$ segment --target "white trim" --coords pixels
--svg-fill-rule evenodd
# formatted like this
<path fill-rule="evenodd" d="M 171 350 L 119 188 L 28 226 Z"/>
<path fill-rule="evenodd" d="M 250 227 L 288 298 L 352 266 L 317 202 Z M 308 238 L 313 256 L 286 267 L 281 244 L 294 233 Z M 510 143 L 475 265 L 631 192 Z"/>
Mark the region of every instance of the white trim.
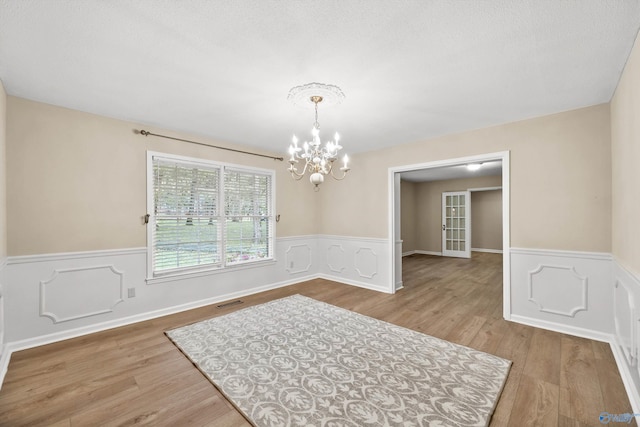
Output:
<path fill-rule="evenodd" d="M 636 379 L 639 373 L 633 372 L 639 368 L 639 362 L 637 358 L 634 360 L 635 364 L 631 363 L 625 351 L 617 340 L 617 329 L 614 333 L 614 338 L 611 342 L 611 349 L 618 366 L 618 369 L 634 412 L 635 413 L 640 413 L 640 384 L 636 383 Z M 619 259 L 613 256 L 613 281 L 614 285 L 619 283 L 623 286 L 631 285 L 635 290 L 626 288 L 637 298 L 636 303 L 640 298 L 640 275 L 631 270 L 621 263 Z M 636 315 L 631 319 L 634 323 L 634 327 L 631 332 L 633 335 L 635 330 L 635 337 L 631 338 L 636 340 L 636 347 L 640 338 L 640 318 Z"/>
<path fill-rule="evenodd" d="M 498 190 L 502 190 L 502 186 L 496 186 L 492 187 L 488 187 L 470 188 L 466 190 L 472 192 L 491 191 Z"/>
<path fill-rule="evenodd" d="M 278 263 L 274 258 L 265 259 L 244 264 L 232 264 L 225 267 L 216 267 L 208 269 L 199 269 L 191 271 L 181 271 L 174 273 L 160 275 L 150 278 L 149 277 L 145 278 L 145 282 L 149 285 L 161 283 L 173 282 L 180 280 L 206 276 L 228 273 L 239 270 L 263 267 Z"/>
<path fill-rule="evenodd" d="M 388 238 L 383 238 L 361 237 L 349 236 L 333 235 L 319 234 L 314 236 L 319 239 L 342 240 L 353 241 L 373 243 L 381 243 L 383 244 L 388 242 Z"/>
<path fill-rule="evenodd" d="M 503 254 L 503 250 L 493 249 L 475 248 L 471 248 L 471 251 L 474 252 L 492 253 L 497 254 Z"/>
<path fill-rule="evenodd" d="M 602 342 L 611 343 L 613 339 L 613 335 L 586 329 L 547 321 L 514 314 L 511 317 L 511 321 L 522 324 L 538 328 L 589 339 Z"/>
<path fill-rule="evenodd" d="M 335 276 L 328 274 L 319 274 L 315 277 L 340 283 L 354 286 L 367 289 L 390 294 L 394 292 L 389 292 L 388 288 L 381 287 L 377 286 L 367 283 L 349 279 L 341 278 L 342 277 Z"/>
<path fill-rule="evenodd" d="M 417 251 L 413 251 L 417 254 L 428 255 L 439 256 L 443 256 L 443 252 L 433 251 L 415 250 Z"/>
<path fill-rule="evenodd" d="M 416 251 L 414 250 L 410 251 L 404 252 L 402 254 L 402 257 L 404 257 L 412 255 L 416 253 Z"/>
<path fill-rule="evenodd" d="M 515 254 L 539 256 L 562 257 L 567 257 L 585 259 L 591 259 L 605 261 L 611 261 L 613 258 L 612 254 L 608 253 L 575 251 L 559 250 L 537 249 L 511 248 L 509 253 Z"/>
<path fill-rule="evenodd" d="M 6 256 L 0 258 L 0 271 L 5 268 L 8 264 L 8 257 Z"/>
<path fill-rule="evenodd" d="M 297 241 L 301 240 L 302 239 L 315 239 L 319 236 L 314 234 L 312 235 L 304 235 L 294 236 L 276 237 L 276 242 Z"/>
<path fill-rule="evenodd" d="M 8 373 L 8 368 L 13 351 L 17 350 L 12 350 L 8 344 L 3 344 L 1 349 L 2 351 L 0 355 L 0 388 L 1 390 L 7 371 Z"/>
<path fill-rule="evenodd" d="M 243 292 L 234 292 L 214 297 L 136 315 L 83 327 L 14 342 L 8 343 L 3 352 L 3 359 L 7 350 L 10 353 L 56 342 L 98 332 L 178 313 L 229 300 L 249 296 L 258 293 L 283 287 L 306 281 L 315 279 L 321 277 L 318 275 L 310 275 L 305 277 L 301 277 L 266 285 L 248 290 Z"/>
<path fill-rule="evenodd" d="M 28 255 L 18 256 L 12 256 L 8 257 L 7 262 L 8 265 L 21 264 L 26 263 L 47 262 L 74 259 L 82 259 L 95 257 L 118 256 L 137 254 L 147 254 L 147 247 L 139 247 L 137 248 L 99 250 L 72 252 L 67 252 L 47 254 Z"/>
<path fill-rule="evenodd" d="M 634 413 L 639 415 L 640 411 L 640 389 L 635 385 L 631 371 L 630 371 L 624 355 L 621 348 L 612 340 L 610 343 L 611 350 L 613 354 L 620 375 Z"/>
<path fill-rule="evenodd" d="M 235 172 L 266 176 L 270 178 L 270 190 L 268 219 L 272 222 L 273 227 L 269 227 L 267 239 L 268 243 L 268 251 L 273 255 L 263 260 L 247 261 L 247 264 L 259 263 L 270 260 L 275 260 L 275 255 L 276 201 L 276 173 L 275 169 L 262 168 L 198 158 L 146 150 L 146 214 L 150 216 L 145 226 L 146 230 L 147 257 L 146 274 L 146 280 L 148 284 L 157 282 L 169 277 L 173 277 L 201 273 L 210 274 L 214 271 L 231 268 L 236 264 L 226 264 L 226 239 L 224 223 L 220 229 L 222 234 L 219 240 L 221 254 L 221 259 L 218 263 L 199 265 L 192 268 L 183 268 L 179 267 L 174 271 L 164 273 L 160 271 L 155 273 L 153 265 L 153 241 L 155 217 L 154 208 L 154 159 L 171 163 L 182 164 L 188 166 L 198 166 L 218 171 L 219 187 L 218 201 L 223 204 L 225 196 L 225 187 L 224 183 L 227 170 Z M 224 222 L 226 214 L 219 212 L 218 217 Z"/>
<path fill-rule="evenodd" d="M 417 164 L 398 166 L 388 168 L 388 211 L 389 261 L 390 265 L 389 272 L 389 289 L 394 287 L 396 271 L 396 251 L 394 239 L 396 221 L 400 221 L 394 209 L 396 194 L 399 189 L 399 184 L 396 189 L 395 175 L 402 172 L 465 164 L 469 163 L 496 160 L 502 161 L 502 214 L 503 246 L 503 260 L 503 317 L 507 320 L 511 319 L 511 262 L 509 254 L 510 242 L 510 151 L 504 151 L 457 158 L 440 160 Z"/>

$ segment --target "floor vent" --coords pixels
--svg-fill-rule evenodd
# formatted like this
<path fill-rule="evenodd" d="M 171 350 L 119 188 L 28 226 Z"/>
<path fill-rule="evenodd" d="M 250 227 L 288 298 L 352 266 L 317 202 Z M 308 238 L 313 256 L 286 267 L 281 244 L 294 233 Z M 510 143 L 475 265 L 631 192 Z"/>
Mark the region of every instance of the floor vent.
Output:
<path fill-rule="evenodd" d="M 244 302 L 241 300 L 237 300 L 229 302 L 223 304 L 217 305 L 217 308 L 223 308 L 239 304 L 241 304 Z"/>

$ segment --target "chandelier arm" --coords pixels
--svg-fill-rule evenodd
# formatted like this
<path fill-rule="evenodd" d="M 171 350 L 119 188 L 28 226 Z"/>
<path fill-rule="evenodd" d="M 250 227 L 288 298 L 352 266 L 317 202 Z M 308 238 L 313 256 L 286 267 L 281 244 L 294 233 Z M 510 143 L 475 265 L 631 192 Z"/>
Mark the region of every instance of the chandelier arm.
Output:
<path fill-rule="evenodd" d="M 331 176 L 335 179 L 339 181 L 344 179 L 345 178 L 348 171 L 348 168 L 347 170 L 343 170 L 343 174 L 342 177 L 336 177 L 332 169 L 330 172 Z"/>
<path fill-rule="evenodd" d="M 295 180 L 299 180 L 305 175 L 307 168 L 308 164 L 306 161 L 304 167 L 301 172 L 297 172 L 297 168 L 295 168 L 292 163 L 289 169 L 288 169 L 293 177 L 297 179 Z"/>

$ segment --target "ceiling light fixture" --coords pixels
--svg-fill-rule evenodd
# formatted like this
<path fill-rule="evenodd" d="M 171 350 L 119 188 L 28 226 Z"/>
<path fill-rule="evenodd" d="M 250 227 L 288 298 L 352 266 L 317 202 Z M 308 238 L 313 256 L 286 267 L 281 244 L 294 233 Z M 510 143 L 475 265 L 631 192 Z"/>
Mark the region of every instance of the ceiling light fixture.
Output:
<path fill-rule="evenodd" d="M 470 171 L 476 171 L 480 169 L 482 165 L 482 163 L 469 163 L 471 164 L 467 164 L 467 169 Z"/>
<path fill-rule="evenodd" d="M 298 138 L 294 135 L 288 151 L 290 155 L 289 161 L 290 165 L 288 169 L 294 179 L 299 180 L 308 172 L 310 181 L 314 186 L 315 191 L 319 191 L 319 185 L 323 183 L 325 175 L 330 175 L 337 180 L 342 180 L 350 169 L 348 165 L 349 157 L 345 154 L 343 158 L 343 166 L 339 168 L 343 175 L 337 177 L 334 173 L 334 163 L 338 158 L 338 153 L 343 147 L 339 144 L 340 136 L 336 131 L 333 139 L 322 145 L 319 133 L 320 127 L 318 120 L 318 104 L 324 101 L 326 106 L 338 104 L 344 99 L 344 94 L 338 86 L 315 83 L 308 84 L 294 87 L 289 92 L 288 99 L 296 105 L 306 107 L 311 105 L 315 110 L 315 120 L 311 132 L 312 139 L 303 143 L 302 148 L 298 144 Z M 300 161 L 304 162 L 304 166 L 300 172 L 296 166 Z"/>

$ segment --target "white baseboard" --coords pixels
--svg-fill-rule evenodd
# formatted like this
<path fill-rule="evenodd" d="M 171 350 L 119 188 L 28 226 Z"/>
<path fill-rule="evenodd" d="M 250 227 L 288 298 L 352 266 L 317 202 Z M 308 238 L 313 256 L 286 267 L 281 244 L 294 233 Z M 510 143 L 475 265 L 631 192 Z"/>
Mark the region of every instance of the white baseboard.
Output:
<path fill-rule="evenodd" d="M 327 274 L 320 274 L 316 276 L 316 277 L 336 282 L 354 286 L 384 293 L 390 293 L 388 288 L 384 288 L 367 283 L 355 280 L 342 278 L 340 277 Z"/>
<path fill-rule="evenodd" d="M 432 251 L 416 250 L 415 252 L 416 254 L 429 255 L 438 256 L 442 256 L 442 252 Z"/>
<path fill-rule="evenodd" d="M 0 360 L 0 389 L 7 371 L 12 353 L 18 351 L 86 335 L 161 317 L 225 301 L 244 297 L 258 293 L 283 287 L 317 278 L 320 277 L 316 274 L 250 289 L 249 291 L 229 293 L 211 298 L 180 305 L 106 322 L 98 323 L 85 327 L 73 329 L 29 339 L 13 342 L 4 345 Z"/>
<path fill-rule="evenodd" d="M 612 335 L 600 332 L 572 326 L 536 319 L 518 315 L 512 314 L 510 320 L 514 322 L 538 328 L 575 336 L 602 342 L 611 343 L 613 339 Z"/>
<path fill-rule="evenodd" d="M 402 257 L 409 256 L 415 254 L 429 255 L 438 256 L 442 256 L 442 252 L 431 251 L 417 250 L 411 250 L 413 251 L 403 252 Z"/>
<path fill-rule="evenodd" d="M 174 314 L 229 300 L 235 299 L 278 288 L 318 278 L 318 275 L 305 276 L 294 279 L 253 288 L 248 291 L 229 293 L 210 298 L 176 306 L 119 319 L 113 321 L 98 323 L 88 326 L 15 342 L 8 343 L 11 352 L 18 351 L 52 343 L 85 335 L 115 328 Z"/>
<path fill-rule="evenodd" d="M 1 389 L 6 373 L 7 373 L 12 353 L 12 352 L 5 343 L 1 348 L 2 353 L 0 355 L 0 389 Z"/>
<path fill-rule="evenodd" d="M 503 253 L 503 250 L 493 249 L 475 248 L 471 248 L 471 251 L 476 252 L 490 253 L 501 254 Z"/>
<path fill-rule="evenodd" d="M 636 386 L 631 371 L 630 371 L 624 354 L 619 346 L 618 346 L 613 339 L 610 343 L 611 350 L 615 360 L 621 377 L 634 414 L 640 414 L 640 391 Z"/>

